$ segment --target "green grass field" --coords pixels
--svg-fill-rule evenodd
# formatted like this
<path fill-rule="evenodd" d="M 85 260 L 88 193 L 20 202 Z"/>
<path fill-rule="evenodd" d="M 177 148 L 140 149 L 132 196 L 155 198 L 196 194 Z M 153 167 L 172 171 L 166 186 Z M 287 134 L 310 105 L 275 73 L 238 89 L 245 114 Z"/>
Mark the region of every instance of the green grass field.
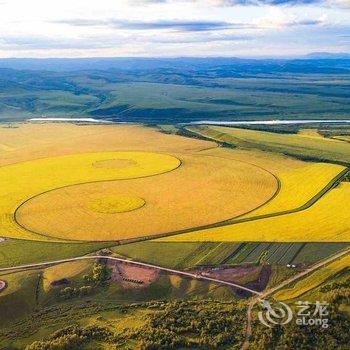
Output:
<path fill-rule="evenodd" d="M 298 297 L 315 288 L 327 280 L 327 279 L 350 266 L 350 255 L 346 255 L 339 259 L 332 262 L 299 281 L 293 287 L 281 290 L 274 295 L 275 298 L 279 300 L 287 300 L 294 299 Z"/>
<path fill-rule="evenodd" d="M 114 243 L 59 243 L 43 242 L 19 240 L 8 240 L 0 243 L 0 267 L 8 267 L 33 263 L 37 263 L 74 257 L 84 255 L 112 245 Z"/>
<path fill-rule="evenodd" d="M 252 242 L 329 242 L 345 242 L 349 239 L 347 233 L 349 230 L 349 208 L 343 204 L 347 202 L 350 191 L 350 184 L 343 181 L 340 185 L 328 192 L 312 205 L 306 209 L 289 213 L 281 213 L 284 215 L 276 215 L 268 217 L 263 217 L 257 220 L 251 220 L 237 221 L 237 223 L 230 223 L 219 227 L 199 229 L 200 230 L 159 238 L 155 241 L 166 242 L 237 242 L 246 240 Z"/>
<path fill-rule="evenodd" d="M 111 248 L 114 252 L 123 256 L 136 260 L 171 268 L 188 268 L 196 266 L 217 266 L 221 264 L 233 264 L 266 262 L 270 264 L 284 265 L 291 264 L 302 264 L 309 265 L 320 260 L 349 246 L 347 243 L 246 243 L 233 243 L 221 242 L 211 243 L 207 242 L 203 243 L 151 242 L 140 242 L 115 247 Z"/>
<path fill-rule="evenodd" d="M 127 71 L 118 71 L 117 79 L 114 70 L 80 70 L 73 72 L 26 71 L 12 70 L 2 75 L 3 82 L 0 86 L 0 120 L 21 120 L 29 116 L 92 116 L 112 118 L 132 122 L 167 124 L 195 120 L 275 119 L 283 117 L 287 119 L 304 119 L 341 118 L 347 118 L 349 114 L 346 86 L 350 83 L 348 74 L 332 74 L 333 68 L 328 73 L 318 71 L 317 62 L 308 61 L 316 69 L 313 74 L 292 70 L 293 74 L 288 71 L 282 71 L 279 63 L 277 71 L 274 63 L 259 62 L 253 61 L 249 63 L 248 73 L 246 66 L 235 63 L 213 69 L 209 68 L 205 65 L 200 69 L 193 69 L 192 63 L 178 66 L 172 61 L 170 69 L 150 68 L 144 69 L 138 67 Z"/>
<path fill-rule="evenodd" d="M 337 140 L 326 138 L 322 138 L 308 137 L 304 135 L 296 134 L 283 134 L 252 130 L 214 126 L 203 126 L 193 127 L 193 126 L 188 129 L 193 132 L 197 132 L 201 135 L 206 136 L 212 139 L 229 143 L 242 147 L 257 148 L 265 151 L 282 153 L 304 159 L 312 159 L 322 161 L 350 163 L 350 144 Z"/>
<path fill-rule="evenodd" d="M 199 250 L 203 250 L 203 243 L 177 244 L 173 245 L 165 243 L 149 242 L 138 242 L 140 243 L 135 243 L 118 246 L 111 248 L 114 252 L 122 256 L 134 259 L 134 260 L 146 262 L 152 264 L 157 264 L 166 267 L 175 267 L 181 265 L 184 267 L 188 264 L 190 259 L 199 259 L 198 254 Z"/>
<path fill-rule="evenodd" d="M 23 317 L 23 315 L 30 314 L 35 311 L 35 310 L 38 305 L 37 300 L 37 289 L 40 282 L 40 273 L 37 271 L 26 271 L 7 274 L 0 274 L 0 279 L 6 281 L 8 287 L 0 294 L 0 305 L 1 315 L 6 315 L 6 317 L 0 317 L 0 329 L 5 326 L 10 326 L 13 320 Z"/>

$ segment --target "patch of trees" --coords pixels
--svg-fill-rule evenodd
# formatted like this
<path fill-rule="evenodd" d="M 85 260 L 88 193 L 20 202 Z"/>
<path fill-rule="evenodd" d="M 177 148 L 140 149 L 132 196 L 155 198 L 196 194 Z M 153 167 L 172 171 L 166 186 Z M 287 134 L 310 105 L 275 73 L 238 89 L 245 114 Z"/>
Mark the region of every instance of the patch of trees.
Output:
<path fill-rule="evenodd" d="M 342 282 L 334 282 L 326 285 L 320 288 L 320 292 L 324 293 L 337 289 L 350 288 L 350 278 L 348 278 L 348 279 Z"/>
<path fill-rule="evenodd" d="M 133 304 L 120 307 L 120 311 L 138 308 L 148 308 L 154 312 L 145 317 L 145 323 L 141 329 L 128 329 L 120 333 L 112 333 L 109 329 L 95 325 L 87 327 L 73 326 L 67 327 L 54 333 L 45 340 L 35 342 L 28 346 L 25 350 L 62 350 L 83 348 L 91 342 L 102 342 L 114 349 L 130 340 L 137 343 L 139 348 L 143 350 L 181 349 L 185 348 L 198 349 L 216 349 L 222 347 L 230 346 L 230 349 L 240 348 L 244 334 L 246 312 L 244 304 L 238 303 L 227 303 L 210 300 L 190 300 L 192 301 L 153 302 L 142 304 Z"/>
<path fill-rule="evenodd" d="M 83 276 L 84 281 L 86 284 L 80 287 L 67 287 L 60 290 L 59 295 L 60 298 L 66 300 L 71 299 L 77 297 L 82 297 L 90 295 L 94 292 L 95 288 L 100 286 L 104 286 L 107 284 L 111 274 L 110 271 L 105 264 L 98 263 L 94 263 L 91 273 Z"/>
<path fill-rule="evenodd" d="M 112 333 L 106 328 L 94 325 L 92 326 L 88 326 L 83 328 L 78 326 L 70 326 L 55 332 L 47 340 L 41 341 L 36 341 L 30 345 L 25 348 L 25 350 L 57 350 L 80 349 L 83 345 L 93 341 L 109 341 L 112 337 Z"/>
<path fill-rule="evenodd" d="M 350 173 L 349 171 L 343 179 L 344 182 L 350 182 Z"/>
<path fill-rule="evenodd" d="M 56 304 L 40 309 L 23 318 L 11 323 L 10 327 L 0 327 L 0 341 L 10 343 L 24 337 L 29 337 L 35 333 L 40 329 L 46 327 L 52 327 L 58 324 L 67 325 L 75 324 L 78 319 L 88 318 L 93 315 L 97 315 L 104 311 L 118 311 L 121 307 L 118 303 L 105 300 L 101 300 L 97 302 L 90 300 L 78 300 L 77 302 L 73 302 Z M 130 304 L 122 307 L 125 308 L 131 308 Z"/>
<path fill-rule="evenodd" d="M 253 337 L 251 341 L 251 348 L 256 350 L 271 349 L 277 350 L 296 349 L 308 350 L 321 349 L 335 349 L 342 350 L 349 349 L 350 339 L 349 328 L 350 330 L 350 320 L 347 315 L 339 311 L 338 306 L 330 303 L 328 308 L 329 314 L 329 328 L 323 328 L 316 325 L 298 326 L 295 322 L 291 322 L 287 325 L 282 326 L 278 325 L 272 328 L 268 328 L 256 321 L 253 326 Z"/>
<path fill-rule="evenodd" d="M 320 292 L 325 294 L 324 295 L 324 299 L 330 303 L 330 304 L 337 305 L 343 304 L 348 305 L 350 304 L 350 278 L 349 278 L 344 281 L 340 282 L 334 282 L 326 285 L 320 288 Z"/>
<path fill-rule="evenodd" d="M 59 294 L 61 299 L 67 300 L 75 297 L 83 297 L 89 295 L 91 295 L 93 291 L 93 287 L 91 286 L 83 286 L 78 288 L 74 287 L 68 287 L 61 289 Z"/>
<path fill-rule="evenodd" d="M 140 339 L 143 349 L 147 350 L 160 349 L 195 348 L 201 349 L 210 348 L 216 348 L 227 345 L 239 345 L 243 336 L 242 327 L 244 324 L 245 311 L 237 304 L 223 304 L 212 302 L 177 301 L 168 303 L 164 309 L 151 316 L 147 331 L 143 333 Z"/>
<path fill-rule="evenodd" d="M 98 263 L 94 263 L 92 270 L 92 273 L 83 277 L 85 281 L 96 286 L 101 286 L 106 285 L 108 281 L 110 278 L 111 273 L 110 271 L 105 264 Z"/>

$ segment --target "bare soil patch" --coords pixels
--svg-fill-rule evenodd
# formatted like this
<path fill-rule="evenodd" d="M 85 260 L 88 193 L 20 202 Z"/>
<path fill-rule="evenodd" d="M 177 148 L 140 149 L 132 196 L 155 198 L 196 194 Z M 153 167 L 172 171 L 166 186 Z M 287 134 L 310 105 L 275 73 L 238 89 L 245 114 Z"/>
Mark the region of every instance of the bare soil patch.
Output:
<path fill-rule="evenodd" d="M 258 274 L 261 268 L 261 267 L 251 264 L 243 265 L 226 267 L 226 266 L 214 268 L 208 268 L 204 267 L 199 269 L 195 269 L 190 272 L 196 273 L 200 272 L 199 273 L 200 275 L 208 277 L 222 280 L 228 282 L 237 283 L 239 284 L 246 276 Z"/>
<path fill-rule="evenodd" d="M 199 273 L 200 275 L 221 280 L 238 284 L 252 289 L 257 291 L 261 291 L 265 289 L 270 277 L 271 273 L 271 267 L 267 265 L 262 266 L 250 264 L 245 265 L 229 266 L 225 266 L 214 268 L 205 268 L 195 269 L 190 272 Z M 232 287 L 237 294 L 242 297 L 250 296 L 250 293 L 240 289 Z"/>
<path fill-rule="evenodd" d="M 112 272 L 111 277 L 112 281 L 119 283 L 123 288 L 128 289 L 136 289 L 145 288 L 157 280 L 160 273 L 160 270 L 144 267 L 135 266 L 120 262 L 112 261 L 107 261 L 107 267 L 111 269 Z"/>

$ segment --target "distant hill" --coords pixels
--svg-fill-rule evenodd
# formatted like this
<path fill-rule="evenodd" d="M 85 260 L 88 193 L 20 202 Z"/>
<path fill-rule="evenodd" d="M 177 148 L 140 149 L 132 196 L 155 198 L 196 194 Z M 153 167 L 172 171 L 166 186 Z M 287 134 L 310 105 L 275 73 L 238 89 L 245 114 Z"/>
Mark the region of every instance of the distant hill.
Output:
<path fill-rule="evenodd" d="M 306 58 L 302 59 L 266 59 L 262 60 L 218 57 L 216 58 L 95 58 L 73 59 L 0 59 L 0 121 L 24 120 L 28 118 L 44 115 L 51 117 L 91 117 L 130 122 L 155 123 L 171 123 L 204 120 L 220 120 L 224 121 L 237 120 L 286 119 L 348 119 L 350 115 L 350 59 L 345 58 L 339 59 Z"/>
<path fill-rule="evenodd" d="M 316 53 L 311 53 L 305 56 L 305 58 L 314 59 L 350 59 L 350 53 L 338 53 L 320 52 L 314 52 Z"/>
<path fill-rule="evenodd" d="M 315 53 L 300 59 L 248 59 L 232 57 L 221 57 L 165 58 L 52 58 L 44 59 L 22 58 L 8 58 L 0 59 L 0 68 L 7 68 L 21 70 L 44 70 L 64 72 L 70 71 L 89 70 L 108 70 L 112 69 L 133 71 L 163 69 L 179 69 L 187 71 L 192 71 L 214 69 L 218 71 L 234 71 L 244 73 L 248 71 L 255 72 L 264 72 L 268 73 L 278 71 L 289 72 L 287 71 L 311 72 L 324 72 L 326 68 L 331 73 L 343 73 L 347 70 L 350 71 L 350 55 L 344 54 L 332 62 L 322 62 L 322 59 L 335 58 L 334 54 L 320 53 Z M 315 63 L 315 59 L 320 61 Z"/>

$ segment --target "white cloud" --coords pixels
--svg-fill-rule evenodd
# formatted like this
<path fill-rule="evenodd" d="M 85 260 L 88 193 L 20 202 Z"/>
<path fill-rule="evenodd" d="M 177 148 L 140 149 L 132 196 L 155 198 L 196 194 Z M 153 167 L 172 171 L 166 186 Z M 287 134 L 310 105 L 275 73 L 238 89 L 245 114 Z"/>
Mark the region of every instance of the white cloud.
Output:
<path fill-rule="evenodd" d="M 228 1 L 214 0 L 170 0 L 166 1 L 148 0 L 54 0 L 50 1 L 38 0 L 25 1 L 21 0 L 0 0 L 0 56 L 87 56 L 172 55 L 244 55 L 264 49 L 273 52 L 283 51 L 298 52 L 311 49 L 311 43 L 318 42 L 321 47 L 326 26 L 332 26 L 339 29 L 339 34 L 349 34 L 346 28 L 350 28 L 349 10 L 329 6 L 325 7 L 302 5 L 291 7 L 269 6 L 231 6 L 221 6 Z M 288 45 L 283 36 L 286 32 L 291 38 L 297 29 L 299 46 Z M 334 36 L 330 45 L 336 49 L 341 46 L 344 51 L 344 40 Z M 331 0 L 341 2 L 346 3 L 350 0 Z"/>
<path fill-rule="evenodd" d="M 327 17 L 326 13 L 314 18 L 306 15 L 302 15 L 294 13 L 278 7 L 271 7 L 266 15 L 253 21 L 258 28 L 263 29 L 281 29 L 285 27 L 296 26 L 318 25 L 325 24 Z"/>
<path fill-rule="evenodd" d="M 325 2 L 332 7 L 344 8 L 345 9 L 350 9 L 350 0 L 329 0 Z"/>

